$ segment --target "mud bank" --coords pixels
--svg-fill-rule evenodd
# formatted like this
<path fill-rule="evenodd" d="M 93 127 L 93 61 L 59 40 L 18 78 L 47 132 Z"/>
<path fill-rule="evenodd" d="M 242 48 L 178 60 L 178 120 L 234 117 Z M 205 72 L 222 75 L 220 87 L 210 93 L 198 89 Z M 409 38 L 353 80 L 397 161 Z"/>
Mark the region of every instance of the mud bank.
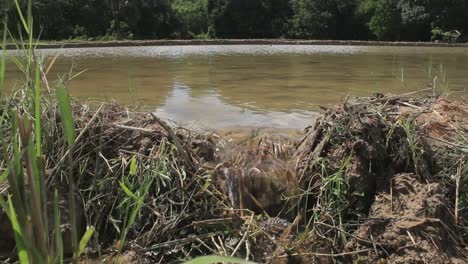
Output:
<path fill-rule="evenodd" d="M 149 46 L 176 46 L 199 45 L 338 45 L 361 46 L 395 46 L 410 47 L 414 46 L 419 47 L 468 47 L 468 43 L 447 43 L 425 42 L 396 42 L 374 41 L 333 40 L 301 40 L 279 39 L 212 39 L 210 40 L 135 40 L 113 41 L 67 41 L 59 42 L 39 43 L 37 46 L 38 49 L 75 48 L 102 47 L 126 47 Z M 15 45 L 11 44 L 7 45 L 7 49 L 16 49 Z"/>
<path fill-rule="evenodd" d="M 76 169 L 80 175 L 78 196 L 82 199 L 80 223 L 82 228 L 93 225 L 97 234 L 88 246 L 86 259 L 115 259 L 119 247 L 123 245 L 125 261 L 137 263 L 180 262 L 202 255 L 215 254 L 234 256 L 262 263 L 466 263 L 468 259 L 467 245 L 468 231 L 468 103 L 433 97 L 413 98 L 376 94 L 367 98 L 355 98 L 324 112 L 301 135 L 257 131 L 242 137 L 228 131 L 196 132 L 172 125 L 151 114 L 134 112 L 114 104 L 107 104 L 97 108 L 77 104 L 74 108 L 77 132 L 81 136 L 75 151 Z M 125 241 L 121 240 L 122 224 L 128 213 L 123 205 L 128 200 L 119 183 L 124 183 L 134 192 L 149 187 L 143 205 Z M 58 143 L 45 146 L 48 181 L 55 180 L 60 188 L 67 188 L 62 177 L 68 170 L 61 161 L 66 148 Z M 15 261 L 14 242 L 6 216 L 2 213 L 0 217 L 3 257 Z M 51 104 L 43 117 L 51 128 L 50 143 L 62 137 L 55 105 Z M 4 183 L 0 189 L 3 195 L 7 195 L 9 186 Z M 68 216 L 64 213 L 63 222 L 68 222 Z"/>

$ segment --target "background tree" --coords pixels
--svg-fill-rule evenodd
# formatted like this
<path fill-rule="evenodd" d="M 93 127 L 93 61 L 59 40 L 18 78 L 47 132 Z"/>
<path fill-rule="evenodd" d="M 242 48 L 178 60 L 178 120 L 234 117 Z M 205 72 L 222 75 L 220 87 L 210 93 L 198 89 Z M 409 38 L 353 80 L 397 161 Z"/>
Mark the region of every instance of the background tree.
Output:
<path fill-rule="evenodd" d="M 359 6 L 358 14 L 364 17 L 368 21 L 367 24 L 370 31 L 376 36 L 378 40 L 400 40 L 400 32 L 402 28 L 401 9 L 400 11 L 398 0 L 362 0 Z"/>
<path fill-rule="evenodd" d="M 208 31 L 208 21 L 207 0 L 174 0 L 172 3 L 172 8 L 175 14 L 175 18 L 177 22 L 177 37 L 182 38 L 188 38 L 199 37 L 206 34 Z"/>
<path fill-rule="evenodd" d="M 170 38 L 281 38 L 326 39 L 395 40 L 430 41 L 433 32 L 439 36 L 455 35 L 461 32 L 461 40 L 468 32 L 468 0 L 34 0 L 33 5 L 35 32 L 41 32 L 42 39 L 57 40 L 74 38 L 85 39 L 147 39 Z M 20 24 L 12 0 L 1 0 L 0 8 L 6 12 L 0 12 L 0 18 L 9 16 L 10 25 Z M 13 35 L 18 36 L 20 31 L 11 26 Z M 18 0 L 24 8 L 27 0 Z"/>
<path fill-rule="evenodd" d="M 292 5 L 293 15 L 291 21 L 291 26 L 290 35 L 294 37 L 307 39 L 307 38 L 330 39 L 355 39 L 359 37 L 363 28 L 359 21 L 354 19 L 356 9 L 358 5 L 357 0 L 292 0 L 291 5 Z"/>
<path fill-rule="evenodd" d="M 210 25 L 216 37 L 225 38 L 261 38 L 276 37 L 280 36 L 287 21 L 286 16 L 288 13 L 288 6 L 287 1 L 273 0 L 208 0 L 207 7 Z M 284 25 L 277 25 L 282 22 L 285 23 Z"/>

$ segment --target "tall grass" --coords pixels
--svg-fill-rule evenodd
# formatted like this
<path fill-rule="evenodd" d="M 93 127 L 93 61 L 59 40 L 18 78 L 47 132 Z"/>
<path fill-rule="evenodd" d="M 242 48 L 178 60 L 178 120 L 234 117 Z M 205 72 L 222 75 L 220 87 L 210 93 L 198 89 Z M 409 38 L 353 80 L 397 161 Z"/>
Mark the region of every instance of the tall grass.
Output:
<path fill-rule="evenodd" d="M 42 96 L 41 92 L 42 84 L 41 76 L 45 76 L 40 60 L 35 52 L 32 11 L 32 0 L 28 1 L 26 14 L 21 10 L 18 0 L 14 1 L 21 23 L 21 29 L 27 36 L 27 41 L 21 37 L 19 42 L 14 41 L 19 55 L 11 58 L 23 73 L 23 86 L 21 92 L 25 95 L 19 103 L 21 107 L 16 107 L 10 103 L 6 103 L 1 114 L 0 124 L 11 122 L 11 129 L 9 138 L 1 135 L 1 144 L 4 158 L 11 160 L 3 172 L 0 181 L 7 181 L 9 186 L 9 194 L 7 199 L 0 197 L 0 204 L 9 218 L 14 231 L 17 250 L 20 263 L 64 263 L 64 246 L 62 236 L 61 220 L 59 206 L 59 195 L 57 189 L 53 194 L 53 199 L 49 199 L 50 195 L 46 186 L 47 175 L 45 171 L 45 157 L 43 152 L 41 106 Z M 64 86 L 60 84 L 57 88 L 57 99 L 61 114 L 63 128 L 71 150 L 74 144 L 75 128 L 70 103 L 70 99 Z M 71 218 L 73 262 L 77 262 L 93 232 L 92 228 L 87 231 L 79 243 L 77 241 L 77 231 L 74 203 L 74 180 L 70 172 L 69 178 L 69 198 Z M 6 19 L 4 23 L 3 46 L 3 52 L 0 64 L 0 97 L 4 88 L 6 60 L 6 39 L 9 33 Z M 71 173 L 73 170 L 73 162 L 69 164 Z M 69 151 L 71 160 L 73 151 Z"/>
<path fill-rule="evenodd" d="M 7 197 L 0 196 L 0 206 L 8 217 L 14 232 L 19 263 L 51 263 L 78 262 L 88 242 L 94 236 L 94 228 L 90 228 L 79 238 L 76 194 L 82 173 L 82 164 L 76 161 L 79 157 L 74 156 L 83 148 L 77 143 L 82 135 L 77 136 L 71 101 L 66 88 L 67 81 L 60 79 L 56 86 L 51 89 L 46 77 L 56 58 L 48 65 L 43 65 L 43 61 L 35 49 L 31 0 L 29 0 L 26 14 L 20 7 L 19 2 L 15 0 L 13 7 L 17 10 L 21 28 L 19 41 L 14 39 L 8 29 L 6 20 L 4 24 L 3 49 L 0 64 L 0 115 L 0 154 L 3 163 L 10 160 L 7 164 L 0 164 L 0 182 L 7 182 L 9 193 Z M 115 202 L 123 213 L 117 221 L 122 224 L 119 245 L 119 255 L 122 250 L 129 231 L 141 217 L 140 213 L 145 204 L 150 189 L 160 195 L 175 180 L 170 178 L 169 170 L 175 161 L 169 158 L 176 149 L 165 139 L 158 148 L 158 155 L 150 165 L 146 162 L 140 165 L 136 156 L 129 163 L 129 173 L 121 177 L 120 186 L 122 195 Z M 6 64 L 6 39 L 11 39 L 16 49 L 10 58 L 23 74 L 20 90 L 12 96 L 3 96 Z M 193 260 L 189 263 L 218 263 L 224 261 L 235 263 L 249 263 L 243 260 L 227 257 L 211 256 Z M 58 183 L 57 166 L 65 167 L 64 173 L 68 188 Z M 70 225 L 72 239 L 64 239 L 64 225 Z M 50 144 L 55 141 L 64 148 L 62 153 L 50 150 L 57 147 Z M 50 117 L 46 112 L 58 107 L 59 115 Z M 49 91 L 55 89 L 55 97 L 51 100 L 58 105 L 50 107 L 48 98 L 54 94 Z M 186 173 L 181 169 L 179 182 L 185 182 Z M 57 153 L 64 154 L 63 159 L 57 160 Z M 70 75 L 64 79 L 69 80 L 80 74 Z M 61 124 L 60 133 L 55 126 L 56 122 Z M 57 165 L 50 171 L 50 162 Z M 65 209 L 61 204 L 65 200 Z M 67 250 L 71 244 L 71 251 Z"/>

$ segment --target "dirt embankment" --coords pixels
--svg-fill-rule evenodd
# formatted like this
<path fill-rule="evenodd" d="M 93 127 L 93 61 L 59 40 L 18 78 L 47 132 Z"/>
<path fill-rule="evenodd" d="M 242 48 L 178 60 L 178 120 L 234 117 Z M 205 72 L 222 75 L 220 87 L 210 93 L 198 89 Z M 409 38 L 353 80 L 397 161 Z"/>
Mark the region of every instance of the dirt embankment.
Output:
<path fill-rule="evenodd" d="M 79 196 L 83 202 L 82 224 L 96 226 L 97 238 L 89 244 L 88 257 L 115 256 L 115 249 L 124 242 L 127 259 L 133 256 L 135 262 L 179 262 L 195 256 L 210 254 L 232 255 L 258 262 L 279 263 L 428 263 L 466 263 L 468 259 L 467 245 L 468 233 L 468 103 L 431 97 L 416 99 L 377 95 L 367 98 L 358 98 L 326 111 L 301 136 L 255 133 L 242 139 L 226 133 L 199 133 L 168 125 L 153 115 L 133 112 L 113 104 L 96 109 L 77 105 L 74 110 L 80 137 L 76 151 L 76 173 L 80 173 Z M 121 224 L 128 212 L 124 210 L 127 197 L 120 187 L 119 182 L 125 183 L 135 191 L 150 182 L 150 188 L 138 218 L 129 229 L 127 241 L 120 241 Z M 54 178 L 61 185 L 60 176 L 67 173 L 67 167 L 61 163 L 65 148 L 45 141 L 44 153 L 48 153 L 46 170 L 51 183 Z M 13 249 L 13 236 L 7 236 L 5 216 L 0 214 L 3 248 Z M 60 127 L 56 111 L 45 111 L 44 120 L 50 120 L 45 126 Z M 52 129 L 51 139 L 64 138 L 61 129 Z M 8 186 L 2 185 L 1 194 L 7 194 Z M 130 164 L 138 165 L 130 175 Z"/>
<path fill-rule="evenodd" d="M 133 40 L 111 41 L 71 41 L 40 43 L 36 47 L 40 49 L 57 48 L 78 48 L 101 47 L 126 47 L 149 46 L 176 46 L 199 45 L 337 45 L 360 46 L 396 46 L 409 47 L 413 46 L 420 47 L 468 47 L 468 43 L 447 43 L 425 42 L 396 42 L 374 41 L 337 40 L 303 40 L 281 39 L 210 39 L 208 40 Z M 10 44 L 5 48 L 10 49 L 16 49 L 15 45 Z"/>
<path fill-rule="evenodd" d="M 257 139 L 256 148 L 241 151 L 227 159 L 231 161 L 218 166 L 214 174 L 225 181 L 223 187 L 232 204 L 241 208 L 248 208 L 264 215 L 278 216 L 289 221 L 278 235 L 266 261 L 274 263 L 309 263 L 313 261 L 332 263 L 332 259 L 356 263 L 466 263 L 468 259 L 465 241 L 468 237 L 466 230 L 467 202 L 465 189 L 468 185 L 468 142 L 467 137 L 468 103 L 433 98 L 413 99 L 376 95 L 370 98 L 361 98 L 325 112 L 306 132 L 300 139 L 288 139 L 270 136 Z"/>

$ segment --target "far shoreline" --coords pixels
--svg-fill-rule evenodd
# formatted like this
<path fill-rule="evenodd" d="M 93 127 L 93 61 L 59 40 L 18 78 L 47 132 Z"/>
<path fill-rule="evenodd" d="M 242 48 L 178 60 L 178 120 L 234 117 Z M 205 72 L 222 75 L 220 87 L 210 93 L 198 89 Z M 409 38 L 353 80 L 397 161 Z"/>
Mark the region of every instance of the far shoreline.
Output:
<path fill-rule="evenodd" d="M 190 40 L 132 40 L 110 41 L 68 41 L 46 42 L 38 43 L 36 48 L 41 49 L 74 48 L 87 48 L 110 47 L 128 47 L 151 46 L 188 46 L 231 45 L 326 45 L 349 46 L 377 46 L 400 47 L 468 47 L 468 43 L 449 43 L 427 42 L 398 42 L 376 41 L 346 40 L 304 40 L 282 39 L 213 39 L 205 40 L 194 39 Z M 13 44 L 7 44 L 6 49 L 11 50 L 17 47 Z"/>

